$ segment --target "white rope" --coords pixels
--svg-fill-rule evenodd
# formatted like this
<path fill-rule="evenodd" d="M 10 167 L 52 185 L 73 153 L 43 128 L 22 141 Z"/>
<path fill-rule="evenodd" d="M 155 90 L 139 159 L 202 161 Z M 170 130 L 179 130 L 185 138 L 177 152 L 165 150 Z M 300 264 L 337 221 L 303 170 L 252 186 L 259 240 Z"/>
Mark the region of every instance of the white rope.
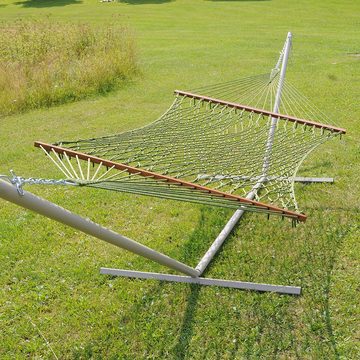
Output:
<path fill-rule="evenodd" d="M 64 155 L 68 163 L 74 174 L 76 179 L 79 179 L 79 177 L 76 172 L 72 165 L 70 160 L 67 154 L 66 153 L 65 151 Z"/>
<path fill-rule="evenodd" d="M 61 165 L 62 165 L 64 169 L 67 173 L 67 175 L 66 176 L 70 178 L 72 177 L 72 174 L 71 173 L 60 158 L 58 154 L 53 150 L 55 149 L 52 149 L 52 151 L 55 156 L 60 164 Z"/>
<path fill-rule="evenodd" d="M 80 163 L 78 156 L 79 155 L 76 155 L 76 159 L 78 166 L 81 176 L 82 180 L 85 180 L 85 177 L 84 177 L 82 169 Z"/>
<path fill-rule="evenodd" d="M 44 151 L 46 155 L 56 166 L 67 178 L 68 176 L 68 175 L 57 163 L 45 149 L 40 145 L 40 148 Z"/>

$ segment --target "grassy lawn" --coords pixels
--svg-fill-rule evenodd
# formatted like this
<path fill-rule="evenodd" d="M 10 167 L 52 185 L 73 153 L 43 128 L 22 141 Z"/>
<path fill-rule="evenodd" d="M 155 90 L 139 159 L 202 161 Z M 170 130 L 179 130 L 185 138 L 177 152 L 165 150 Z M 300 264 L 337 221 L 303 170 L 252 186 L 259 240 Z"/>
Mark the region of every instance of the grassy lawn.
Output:
<path fill-rule="evenodd" d="M 247 214 L 206 273 L 210 277 L 303 286 L 301 298 L 226 289 L 113 278 L 98 274 L 101 266 L 150 271 L 168 271 L 158 265 L 0 200 L 0 358 L 139 359 L 255 359 L 259 358 L 302 359 L 357 359 L 360 351 L 359 312 L 360 163 L 359 138 L 359 3 L 353 0 L 246 1 L 186 0 L 122 0 L 111 3 L 101 3 L 97 0 L 6 0 L 0 2 L 0 20 L 25 19 L 47 17 L 59 21 L 86 22 L 100 27 L 112 23 L 129 26 L 135 34 L 141 74 L 108 96 L 90 97 L 79 102 L 0 118 L 0 174 L 8 174 L 11 168 L 24 177 L 58 177 L 57 171 L 32 144 L 34 140 L 51 141 L 107 135 L 142 126 L 157 118 L 171 104 L 174 88 L 187 89 L 268 71 L 274 65 L 288 30 L 294 33 L 293 51 L 288 72 L 289 81 L 348 132 L 346 136 L 323 146 L 304 162 L 299 175 L 332 176 L 337 181 L 332 185 L 297 185 L 297 199 L 300 207 L 309 217 L 307 222 L 293 229 L 289 221 L 267 220 L 265 215 Z M 208 207 L 89 189 L 34 187 L 29 190 L 123 234 L 195 266 L 232 212 Z"/>

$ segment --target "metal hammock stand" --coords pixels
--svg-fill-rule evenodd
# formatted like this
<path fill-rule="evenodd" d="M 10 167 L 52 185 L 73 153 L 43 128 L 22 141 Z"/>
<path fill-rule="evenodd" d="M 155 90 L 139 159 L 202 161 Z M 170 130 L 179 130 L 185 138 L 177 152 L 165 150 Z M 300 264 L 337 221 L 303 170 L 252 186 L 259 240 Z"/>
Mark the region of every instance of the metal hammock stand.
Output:
<path fill-rule="evenodd" d="M 284 81 L 293 36 L 289 32 L 275 67 L 271 73 L 214 85 L 191 91 L 175 91 L 175 101 L 167 112 L 155 122 L 142 128 L 120 134 L 99 138 L 50 144 L 35 142 L 66 178 L 65 180 L 27 179 L 14 175 L 10 177 L 0 175 L 0 197 L 9 201 L 168 267 L 186 275 L 179 275 L 101 268 L 101 273 L 125 277 L 162 280 L 300 295 L 301 287 L 264 284 L 200 277 L 203 273 L 246 210 L 289 218 L 294 222 L 305 222 L 306 216 L 298 211 L 294 190 L 294 182 L 332 182 L 332 178 L 300 178 L 296 176 L 299 167 L 308 154 L 325 141 L 345 133 L 345 130 L 334 125 L 321 113 L 319 121 L 305 120 L 303 116 L 317 118 L 319 112 L 294 88 Z M 230 208 L 236 211 L 195 268 L 189 266 L 141 244 L 116 233 L 22 189 L 24 184 L 67 185 L 91 187 Z"/>

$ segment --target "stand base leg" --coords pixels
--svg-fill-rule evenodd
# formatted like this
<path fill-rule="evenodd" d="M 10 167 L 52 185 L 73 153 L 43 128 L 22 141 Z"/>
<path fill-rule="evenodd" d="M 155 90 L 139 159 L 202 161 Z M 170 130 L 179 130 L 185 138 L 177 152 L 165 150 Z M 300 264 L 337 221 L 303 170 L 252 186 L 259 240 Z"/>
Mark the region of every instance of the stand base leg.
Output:
<path fill-rule="evenodd" d="M 198 284 L 200 285 L 215 286 L 257 291 L 266 292 L 274 292 L 284 294 L 297 295 L 301 295 L 301 287 L 287 286 L 265 284 L 257 283 L 228 280 L 185 276 L 166 274 L 157 273 L 126 270 L 107 268 L 101 268 L 99 273 L 115 276 L 119 276 L 131 278 L 146 279 L 154 279 L 164 281 Z"/>
<path fill-rule="evenodd" d="M 308 183 L 334 183 L 334 178 L 328 178 L 306 177 L 295 177 L 294 180 L 295 182 Z"/>

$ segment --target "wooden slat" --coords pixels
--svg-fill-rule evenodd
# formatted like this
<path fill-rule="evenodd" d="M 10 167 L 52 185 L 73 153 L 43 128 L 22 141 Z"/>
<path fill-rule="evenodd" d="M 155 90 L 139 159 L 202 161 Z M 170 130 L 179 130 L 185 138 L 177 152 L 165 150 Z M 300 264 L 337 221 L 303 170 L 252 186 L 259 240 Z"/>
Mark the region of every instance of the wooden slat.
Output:
<path fill-rule="evenodd" d="M 126 170 L 128 173 L 135 174 L 146 177 L 151 177 L 159 180 L 163 180 L 172 184 L 175 184 L 189 188 L 198 190 L 209 193 L 213 195 L 238 201 L 244 204 L 250 204 L 266 210 L 270 210 L 284 216 L 294 218 L 303 222 L 307 219 L 306 215 L 298 213 L 263 203 L 241 197 L 237 195 L 227 193 L 189 182 L 183 180 L 160 174 L 124 164 L 111 161 L 69 149 L 37 141 L 33 144 L 37 147 L 41 147 L 49 152 L 53 150 L 61 155 L 65 153 L 69 156 L 73 157 L 77 156 L 79 159 L 86 160 L 90 159 L 91 162 L 103 165 L 109 167 L 113 167 L 119 170 Z"/>
<path fill-rule="evenodd" d="M 175 94 L 176 94 L 212 103 L 224 105 L 235 108 L 259 114 L 266 115 L 276 118 L 281 119 L 289 120 L 289 121 L 314 127 L 329 130 L 329 131 L 344 134 L 346 133 L 346 130 L 344 129 L 321 123 L 314 122 L 309 120 L 299 118 L 292 116 L 281 114 L 276 113 L 244 105 L 226 101 L 206 96 L 192 93 L 179 90 L 175 90 Z"/>

